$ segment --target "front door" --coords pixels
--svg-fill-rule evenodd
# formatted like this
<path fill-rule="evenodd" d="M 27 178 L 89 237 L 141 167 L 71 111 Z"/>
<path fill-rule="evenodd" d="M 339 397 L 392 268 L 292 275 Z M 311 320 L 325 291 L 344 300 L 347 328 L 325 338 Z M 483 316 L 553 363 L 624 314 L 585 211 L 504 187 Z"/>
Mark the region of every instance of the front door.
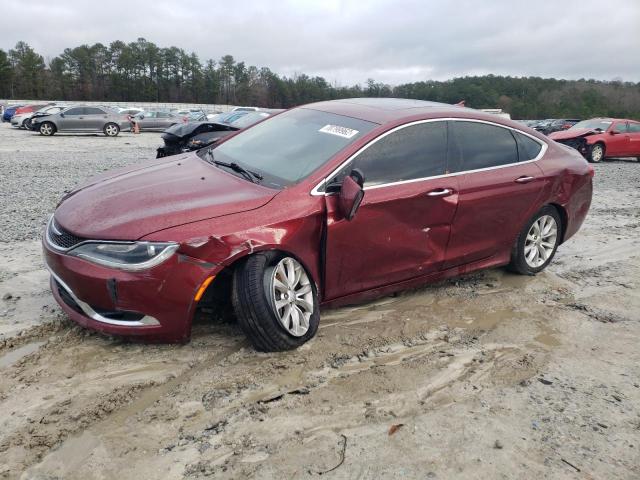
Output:
<path fill-rule="evenodd" d="M 64 117 L 60 117 L 59 126 L 59 130 L 78 131 L 82 129 L 81 124 L 84 118 L 84 107 L 75 107 L 70 109 L 69 109 L 63 113 Z"/>
<path fill-rule="evenodd" d="M 327 222 L 324 298 L 330 299 L 391 284 L 437 271 L 441 268 L 458 199 L 458 177 L 445 175 L 447 125 L 444 121 L 432 122 L 428 121 L 395 129 L 378 138 L 356 156 L 337 176 L 337 182 L 353 168 L 359 168 L 365 176 L 365 196 L 359 209 L 352 221 L 347 221 L 338 207 L 337 195 L 326 196 Z"/>
<path fill-rule="evenodd" d="M 630 140 L 627 127 L 627 123 L 624 121 L 619 121 L 610 127 L 607 134 L 608 137 L 606 141 L 606 151 L 605 153 L 607 157 L 614 156 L 625 156 L 630 154 L 629 152 Z"/>
<path fill-rule="evenodd" d="M 445 267 L 449 268 L 483 259 L 510 248 L 522 226 L 534 212 L 540 194 L 545 181 L 541 170 L 533 160 L 541 153 L 542 144 L 530 137 L 516 131 L 488 123 L 461 121 L 452 121 L 450 125 L 450 169 L 460 173 L 458 208 L 452 226 Z"/>

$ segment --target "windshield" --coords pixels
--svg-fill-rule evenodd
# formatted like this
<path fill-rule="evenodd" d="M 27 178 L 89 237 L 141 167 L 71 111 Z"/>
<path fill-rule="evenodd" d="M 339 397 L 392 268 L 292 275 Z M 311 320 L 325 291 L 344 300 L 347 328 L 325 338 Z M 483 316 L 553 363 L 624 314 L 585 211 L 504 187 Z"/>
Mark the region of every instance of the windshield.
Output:
<path fill-rule="evenodd" d="M 594 130 L 599 129 L 605 132 L 613 122 L 609 120 L 595 119 L 591 120 L 587 120 L 579 122 L 574 125 L 570 128 L 575 130 L 580 129 L 587 129 Z"/>
<path fill-rule="evenodd" d="M 243 167 L 257 172 L 265 177 L 264 186 L 282 187 L 300 181 L 329 160 L 335 154 L 373 129 L 377 124 L 349 117 L 303 108 L 298 108 L 275 116 L 233 137 L 216 148 L 212 152 L 216 160 L 230 163 L 234 162 Z"/>
<path fill-rule="evenodd" d="M 239 129 L 243 129 L 266 118 L 270 116 L 268 113 L 262 113 L 256 112 L 247 114 L 235 119 L 229 123 L 234 127 Z"/>

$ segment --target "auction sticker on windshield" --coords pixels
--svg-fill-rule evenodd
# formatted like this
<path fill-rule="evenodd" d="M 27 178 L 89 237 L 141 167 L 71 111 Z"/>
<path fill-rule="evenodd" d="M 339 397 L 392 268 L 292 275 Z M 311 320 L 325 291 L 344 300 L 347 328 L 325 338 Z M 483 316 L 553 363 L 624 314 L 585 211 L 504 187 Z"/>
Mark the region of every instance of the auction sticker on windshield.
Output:
<path fill-rule="evenodd" d="M 359 133 L 359 131 L 345 127 L 334 125 L 326 125 L 320 129 L 319 128 L 319 132 L 321 132 L 338 136 L 349 139 L 353 137 Z"/>

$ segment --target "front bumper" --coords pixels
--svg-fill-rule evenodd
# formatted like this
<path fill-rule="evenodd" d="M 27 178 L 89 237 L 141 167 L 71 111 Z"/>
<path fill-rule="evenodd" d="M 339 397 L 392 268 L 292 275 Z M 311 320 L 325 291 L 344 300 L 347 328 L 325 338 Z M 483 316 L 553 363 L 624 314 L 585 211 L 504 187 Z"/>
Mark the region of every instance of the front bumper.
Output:
<path fill-rule="evenodd" d="M 51 287 L 54 298 L 71 319 L 80 325 L 109 334 L 140 338 L 152 342 L 187 342 L 190 337 L 192 319 L 197 305 L 193 298 L 201 284 L 212 273 L 213 265 L 177 253 L 160 265 L 145 271 L 129 272 L 107 268 L 57 251 L 49 246 L 45 237 L 43 241 L 44 262 L 51 273 Z"/>

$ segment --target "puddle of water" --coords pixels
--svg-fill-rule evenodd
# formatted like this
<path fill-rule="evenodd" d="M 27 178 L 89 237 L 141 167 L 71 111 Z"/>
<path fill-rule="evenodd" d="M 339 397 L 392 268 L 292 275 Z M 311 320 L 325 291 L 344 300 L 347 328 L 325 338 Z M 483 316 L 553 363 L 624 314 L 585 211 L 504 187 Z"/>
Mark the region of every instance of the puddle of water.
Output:
<path fill-rule="evenodd" d="M 45 342 L 33 342 L 20 347 L 13 350 L 0 357 L 0 368 L 6 368 L 11 366 L 17 362 L 24 357 L 38 350 Z"/>

